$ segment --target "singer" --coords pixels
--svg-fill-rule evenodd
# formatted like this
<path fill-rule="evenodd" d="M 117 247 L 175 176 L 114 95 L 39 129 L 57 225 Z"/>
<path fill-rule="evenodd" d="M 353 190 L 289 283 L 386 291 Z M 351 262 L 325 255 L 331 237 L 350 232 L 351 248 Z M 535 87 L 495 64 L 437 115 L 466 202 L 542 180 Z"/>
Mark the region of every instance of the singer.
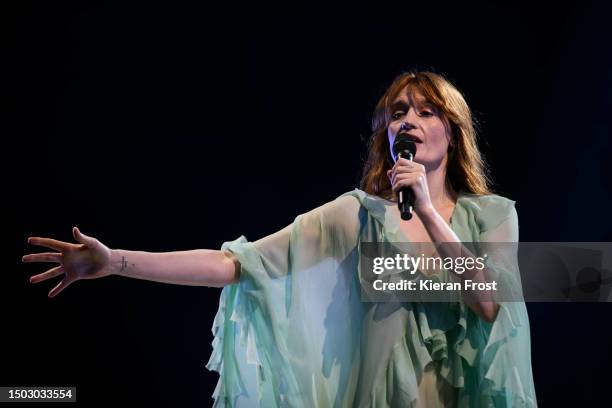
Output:
<path fill-rule="evenodd" d="M 60 265 L 31 278 L 32 283 L 63 275 L 63 280 L 48 294 L 53 297 L 75 280 L 115 275 L 179 284 L 223 287 L 218 311 L 213 323 L 213 352 L 206 367 L 220 374 L 214 394 L 215 407 L 537 407 L 531 365 L 529 320 L 524 302 L 418 303 L 362 302 L 360 297 L 359 242 L 518 242 L 518 217 L 512 200 L 493 194 L 484 159 L 479 152 L 471 112 L 460 91 L 441 75 L 429 72 L 410 72 L 399 75 L 383 94 L 374 111 L 372 133 L 360 188 L 345 193 L 332 201 L 299 216 L 286 228 L 251 243 L 243 236 L 222 245 L 221 249 L 158 253 L 112 249 L 72 228 L 77 244 L 33 237 L 28 241 L 60 252 L 24 255 L 24 262 L 54 262 Z M 397 138 L 404 138 L 416 148 L 412 160 L 392 149 Z M 403 220 L 397 203 L 400 191 L 412 201 L 410 219 Z M 502 269 L 508 264 L 502 258 L 490 262 Z M 450 272 L 439 276 L 441 282 L 451 283 Z"/>

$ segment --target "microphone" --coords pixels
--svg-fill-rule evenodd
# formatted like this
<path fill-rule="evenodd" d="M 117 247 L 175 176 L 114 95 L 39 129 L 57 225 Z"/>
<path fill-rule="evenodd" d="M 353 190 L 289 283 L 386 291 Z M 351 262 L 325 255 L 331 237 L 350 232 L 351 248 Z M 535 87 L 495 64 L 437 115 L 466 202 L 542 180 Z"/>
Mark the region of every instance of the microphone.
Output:
<path fill-rule="evenodd" d="M 392 150 L 397 159 L 404 158 L 412 161 L 414 156 L 416 153 L 416 145 L 412 139 L 406 134 L 398 134 L 395 139 Z M 411 187 L 403 187 L 398 192 L 398 206 L 402 220 L 411 220 L 414 205 L 415 197 L 414 193 Z"/>

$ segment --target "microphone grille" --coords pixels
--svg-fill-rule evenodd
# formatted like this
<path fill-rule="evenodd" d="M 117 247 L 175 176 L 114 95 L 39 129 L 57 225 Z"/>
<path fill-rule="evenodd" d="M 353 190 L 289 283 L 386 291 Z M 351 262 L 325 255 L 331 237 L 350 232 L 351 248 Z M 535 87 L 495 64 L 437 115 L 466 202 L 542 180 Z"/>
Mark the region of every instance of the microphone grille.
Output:
<path fill-rule="evenodd" d="M 402 134 L 397 135 L 393 144 L 393 153 L 397 156 L 398 153 L 402 151 L 407 150 L 414 156 L 416 153 L 416 145 L 413 140 L 411 140 L 409 136 Z"/>

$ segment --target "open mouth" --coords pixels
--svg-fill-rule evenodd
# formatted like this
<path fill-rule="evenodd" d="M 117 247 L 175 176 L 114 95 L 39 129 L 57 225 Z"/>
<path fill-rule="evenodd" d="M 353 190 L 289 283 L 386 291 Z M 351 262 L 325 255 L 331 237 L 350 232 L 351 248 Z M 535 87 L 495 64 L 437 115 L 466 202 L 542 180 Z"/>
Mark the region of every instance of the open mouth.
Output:
<path fill-rule="evenodd" d="M 409 139 L 415 143 L 423 143 L 421 139 L 416 136 L 413 135 L 406 132 L 401 132 L 397 134 L 400 135 L 408 137 Z"/>

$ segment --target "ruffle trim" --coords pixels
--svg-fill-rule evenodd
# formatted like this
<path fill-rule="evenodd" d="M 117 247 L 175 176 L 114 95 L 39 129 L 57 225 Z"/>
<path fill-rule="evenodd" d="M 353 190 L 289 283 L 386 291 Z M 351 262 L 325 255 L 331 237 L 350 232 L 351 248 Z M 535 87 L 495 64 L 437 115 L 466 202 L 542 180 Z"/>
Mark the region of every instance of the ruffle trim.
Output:
<path fill-rule="evenodd" d="M 241 263 L 241 272 L 239 282 L 223 288 L 220 298 L 219 308 L 213 323 L 212 332 L 214 336 L 212 354 L 205 368 L 218 372 L 220 376 L 212 397 L 215 401 L 212 407 L 234 407 L 240 395 L 251 399 L 256 398 L 258 405 L 264 407 L 289 406 L 299 406 L 299 388 L 287 359 L 289 354 L 282 334 L 276 335 L 268 326 L 272 324 L 265 296 L 250 274 L 265 270 L 258 252 L 244 235 L 235 240 L 222 243 L 221 250 L 231 251 Z M 256 371 L 258 390 L 258 396 L 249 395 L 240 368 L 244 361 Z M 239 361 L 239 357 L 236 352 L 236 339 L 241 350 L 246 350 L 243 361 Z M 273 350 L 261 344 L 274 344 Z"/>
<path fill-rule="evenodd" d="M 444 331 L 430 329 L 426 309 L 419 303 L 412 303 L 418 338 L 407 338 L 412 334 L 408 333 L 395 345 L 387 368 L 386 385 L 381 385 L 400 394 L 393 397 L 394 403 L 398 402 L 405 406 L 414 404 L 419 395 L 418 382 L 427 365 L 433 361 L 439 362 L 441 376 L 452 386 L 459 389 L 459 406 L 506 406 L 533 407 L 537 406 L 530 365 L 523 370 L 516 366 L 516 358 L 526 358 L 518 352 L 530 352 L 528 346 L 529 330 L 525 305 L 519 302 L 501 302 L 496 320 L 492 323 L 483 322 L 461 301 L 456 325 Z M 497 195 L 482 197 L 463 193 L 456 204 L 483 229 L 493 228 L 505 219 L 504 214 L 510 214 L 515 202 Z M 382 200 L 358 189 L 343 194 L 355 196 L 369 212 L 383 227 L 390 241 L 401 240 L 398 221 L 390 218 Z M 475 388 L 479 391 L 471 395 L 468 389 Z M 469 400 L 475 395 L 480 395 L 478 401 Z"/>
<path fill-rule="evenodd" d="M 241 376 L 235 351 L 235 341 L 237 336 L 241 347 L 246 349 L 246 362 L 255 366 L 258 372 L 260 387 L 260 396 L 265 378 L 265 372 L 270 370 L 264 369 L 257 347 L 257 343 L 253 324 L 252 307 L 245 297 L 251 292 L 252 282 L 241 274 L 241 279 L 238 283 L 224 287 L 221 292 L 218 310 L 213 322 L 212 331 L 214 338 L 212 344 L 213 350 L 210 358 L 206 366 L 207 370 L 216 371 L 220 376 L 212 397 L 215 401 L 213 407 L 235 406 L 237 398 L 242 395 L 247 395 L 247 391 Z M 244 236 L 240 236 L 238 239 L 224 243 L 220 249 L 232 252 L 239 259 L 242 269 L 251 270 L 262 267 L 259 258 L 253 255 L 255 251 L 249 251 L 244 248 L 250 244 Z"/>

